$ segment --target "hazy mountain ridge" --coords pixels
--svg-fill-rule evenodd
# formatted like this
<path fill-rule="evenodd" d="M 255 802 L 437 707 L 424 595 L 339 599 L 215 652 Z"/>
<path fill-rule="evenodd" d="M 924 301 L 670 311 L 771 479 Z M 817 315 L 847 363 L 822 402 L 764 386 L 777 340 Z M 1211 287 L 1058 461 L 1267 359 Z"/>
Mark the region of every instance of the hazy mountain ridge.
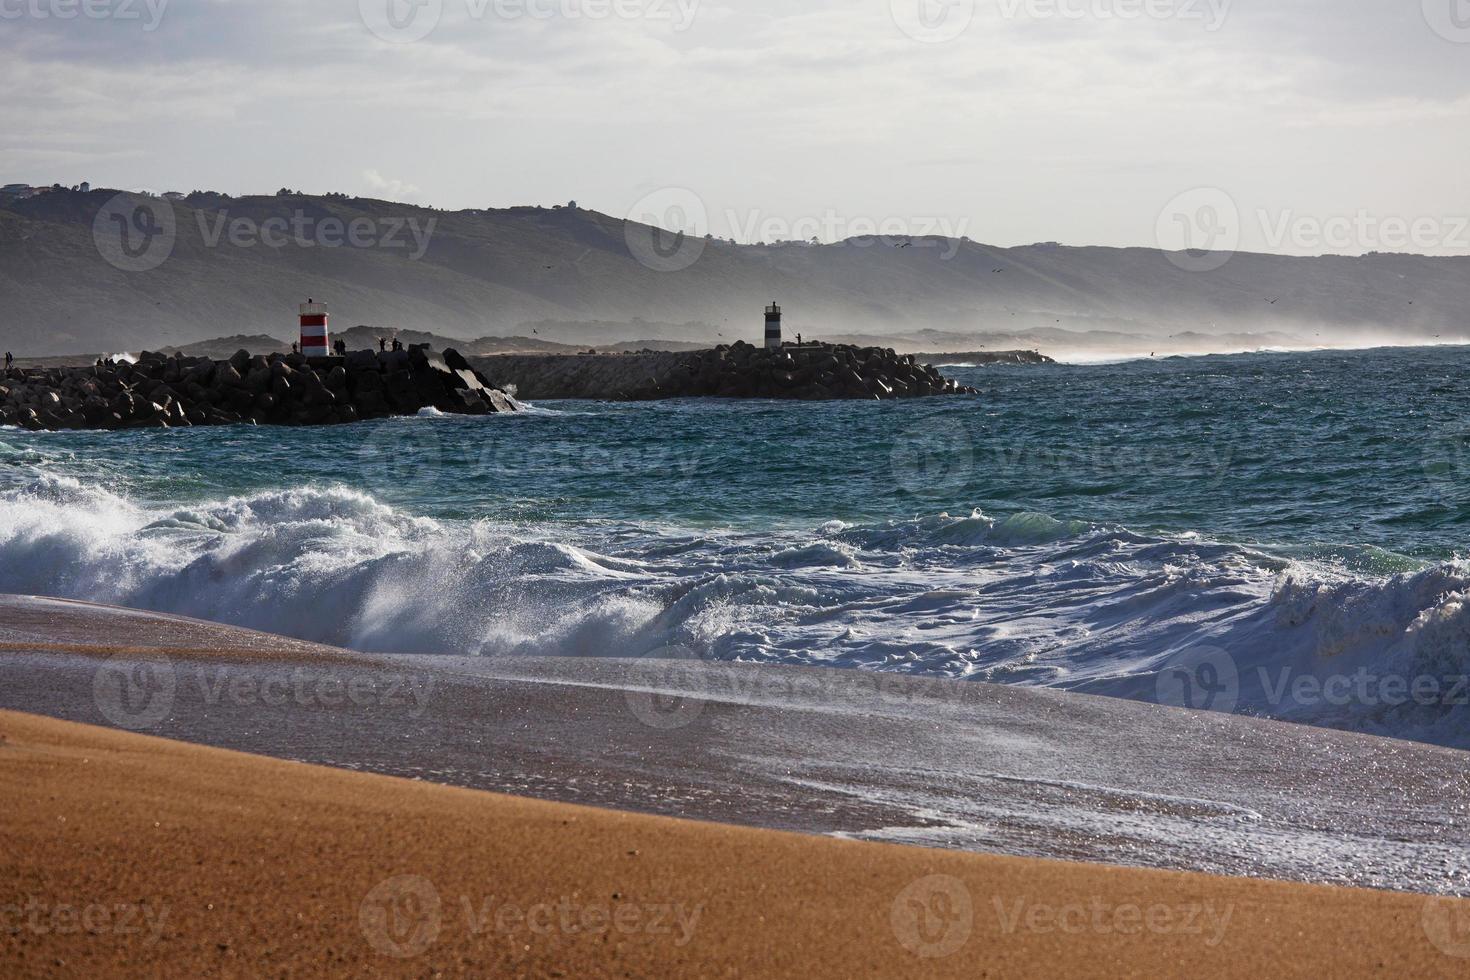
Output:
<path fill-rule="evenodd" d="M 464 339 L 537 334 L 545 341 L 606 344 L 645 338 L 706 342 L 758 336 L 763 305 L 775 298 L 785 306 L 787 331 L 830 340 L 837 336 L 912 337 L 925 349 L 973 349 L 973 338 L 1006 338 L 1006 346 L 1033 347 L 1049 331 L 1107 331 L 1087 341 L 1126 346 L 1196 332 L 1190 350 L 1228 333 L 1269 343 L 1455 339 L 1470 332 L 1470 259 L 1390 254 L 1301 258 L 1241 253 L 1216 272 L 1186 272 L 1157 250 L 1043 245 L 1003 248 L 946 239 L 857 239 L 833 245 L 748 246 L 713 240 L 684 243 L 703 252 L 681 271 L 663 272 L 640 265 L 629 246 L 625 221 L 573 207 L 446 212 L 383 201 L 344 197 L 196 195 L 172 204 L 178 236 L 168 259 L 151 271 L 125 272 L 105 262 L 93 239 L 93 222 L 115 191 L 52 192 L 0 207 L 0 314 L 7 348 L 36 353 L 163 347 L 233 334 L 290 337 L 297 304 L 309 296 L 329 303 L 336 323 L 370 323 Z M 232 245 L 227 223 L 240 218 L 253 228 L 268 220 L 368 220 L 384 239 L 396 224 L 398 243 L 389 247 Z M 421 259 L 405 223 L 426 234 Z M 552 336 L 533 324 L 567 326 Z M 634 236 L 654 233 L 634 224 Z"/>

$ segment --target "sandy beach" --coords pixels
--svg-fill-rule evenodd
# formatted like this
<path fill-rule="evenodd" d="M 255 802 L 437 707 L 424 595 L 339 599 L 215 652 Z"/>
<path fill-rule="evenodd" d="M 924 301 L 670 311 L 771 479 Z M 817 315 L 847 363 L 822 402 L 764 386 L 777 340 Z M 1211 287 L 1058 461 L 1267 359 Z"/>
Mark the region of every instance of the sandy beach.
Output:
<path fill-rule="evenodd" d="M 7 800 L 0 822 L 6 841 L 0 971 L 9 976 L 377 974 L 523 976 L 1004 976 L 1107 975 L 1276 976 L 1462 976 L 1466 961 L 1445 952 L 1470 952 L 1453 920 L 1467 913 L 1460 901 L 1389 893 L 975 855 L 754 830 L 554 804 L 286 762 L 7 712 L 0 716 L 0 785 Z"/>
<path fill-rule="evenodd" d="M 758 769 L 726 769 L 724 779 L 749 780 L 751 798 L 738 808 L 709 795 L 683 811 L 702 819 L 625 812 L 655 805 L 643 793 L 699 799 L 701 782 L 722 762 L 707 743 L 722 731 L 693 728 L 660 747 L 656 730 L 643 727 L 644 769 L 665 769 L 670 783 L 640 788 L 638 772 L 626 759 L 639 725 L 622 732 L 609 703 L 626 709 L 623 667 L 568 661 L 502 667 L 514 680 L 478 683 L 414 722 L 418 726 L 372 727 L 373 713 L 342 717 L 322 728 L 320 704 L 267 712 L 258 703 L 193 706 L 182 695 L 171 706 L 188 742 L 0 710 L 0 972 L 7 976 L 474 975 L 476 976 L 1460 976 L 1470 961 L 1470 901 L 1394 892 L 841 840 L 831 834 L 904 811 L 896 783 L 880 780 L 867 788 L 884 806 L 832 806 L 835 797 L 779 785 Z M 353 654 L 177 618 L 71 603 L 6 598 L 3 657 L 7 689 L 58 715 L 96 713 L 104 687 L 71 690 L 74 661 L 97 676 L 148 657 L 261 664 L 320 655 L 351 664 Z M 560 732 L 517 726 L 520 749 L 477 754 L 450 745 L 471 737 L 434 728 L 454 712 L 442 706 L 471 699 L 492 734 L 507 711 L 557 717 Z M 338 764 L 392 770 L 393 759 L 418 758 L 424 778 L 347 770 L 190 743 L 212 740 L 342 759 Z M 481 785 L 515 784 L 517 766 L 542 765 L 545 783 L 524 788 L 544 800 L 440 784 L 465 776 L 441 767 L 454 760 L 486 769 Z M 728 694 L 699 704 L 727 725 L 790 727 L 801 710 L 728 704 Z M 1072 709 L 1078 724 L 1099 727 L 1114 702 L 1052 694 L 1046 726 L 1065 731 L 1061 717 Z M 556 801 L 583 784 L 624 785 L 597 808 Z M 345 735 L 407 744 L 401 756 L 346 751 Z M 1008 710 L 1037 712 L 1037 703 L 980 702 L 994 739 Z M 606 741 L 602 755 L 589 755 L 567 713 L 578 717 L 585 741 Z M 1382 750 L 1335 735 L 1338 753 Z M 295 741 L 268 741 L 257 731 L 295 728 Z M 1033 795 L 1016 802 L 1049 813 L 1056 800 Z M 826 752 L 819 740 L 793 729 L 815 758 Z M 832 700 L 818 706 L 829 727 L 842 714 Z M 1120 792 L 1096 810 L 1137 806 Z"/>

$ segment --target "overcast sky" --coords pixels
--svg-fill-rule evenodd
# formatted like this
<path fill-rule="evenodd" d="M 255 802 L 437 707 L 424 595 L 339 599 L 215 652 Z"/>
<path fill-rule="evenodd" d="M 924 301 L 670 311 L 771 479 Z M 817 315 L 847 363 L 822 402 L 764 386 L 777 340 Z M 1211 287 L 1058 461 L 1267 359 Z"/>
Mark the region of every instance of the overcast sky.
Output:
<path fill-rule="evenodd" d="M 1470 0 L 670 0 L 359 0 L 0 0 L 0 180 L 259 194 L 281 186 L 379 196 L 450 208 L 576 201 L 617 216 L 667 213 L 725 236 L 843 238 L 874 225 L 950 233 L 1004 246 L 1056 239 L 1070 244 L 1153 245 L 1187 227 L 1237 235 L 1241 248 L 1297 253 L 1403 250 L 1470 255 L 1470 68 Z"/>

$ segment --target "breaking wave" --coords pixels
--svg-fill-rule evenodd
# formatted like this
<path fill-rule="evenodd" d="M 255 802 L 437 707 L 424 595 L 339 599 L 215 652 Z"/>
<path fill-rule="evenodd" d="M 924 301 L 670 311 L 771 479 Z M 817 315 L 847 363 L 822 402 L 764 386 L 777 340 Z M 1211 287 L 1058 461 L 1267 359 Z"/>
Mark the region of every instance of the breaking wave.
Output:
<path fill-rule="evenodd" d="M 1470 720 L 1450 689 L 1470 668 L 1470 565 L 1447 563 L 1376 576 L 1356 575 L 1313 561 L 1183 535 L 1163 537 L 1025 512 L 997 519 L 977 512 L 863 524 L 833 521 L 805 530 L 730 531 L 630 522 L 578 526 L 441 520 L 418 516 L 346 487 L 297 487 L 163 508 L 144 506 L 105 487 L 37 470 L 35 477 L 0 493 L 0 591 L 86 599 L 208 619 L 367 651 L 482 655 L 639 656 L 677 644 L 718 659 L 838 666 L 1034 685 L 1256 714 L 1463 746 L 1470 745 Z M 1169 678 L 1202 662 L 1227 675 L 1228 704 L 1202 704 L 1170 694 Z M 1392 696 L 1395 679 L 1441 686 L 1435 697 Z M 1344 699 L 1321 692 L 1342 678 L 1371 685 Z"/>

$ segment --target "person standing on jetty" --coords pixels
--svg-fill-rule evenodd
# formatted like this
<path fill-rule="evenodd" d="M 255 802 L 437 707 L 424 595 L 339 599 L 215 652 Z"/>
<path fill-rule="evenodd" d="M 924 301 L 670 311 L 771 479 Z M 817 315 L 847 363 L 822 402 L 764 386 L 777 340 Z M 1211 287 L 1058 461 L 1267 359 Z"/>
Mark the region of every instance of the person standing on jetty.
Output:
<path fill-rule="evenodd" d="M 7 351 L 4 356 L 5 368 L 8 372 L 11 368 L 14 360 L 12 353 Z"/>

